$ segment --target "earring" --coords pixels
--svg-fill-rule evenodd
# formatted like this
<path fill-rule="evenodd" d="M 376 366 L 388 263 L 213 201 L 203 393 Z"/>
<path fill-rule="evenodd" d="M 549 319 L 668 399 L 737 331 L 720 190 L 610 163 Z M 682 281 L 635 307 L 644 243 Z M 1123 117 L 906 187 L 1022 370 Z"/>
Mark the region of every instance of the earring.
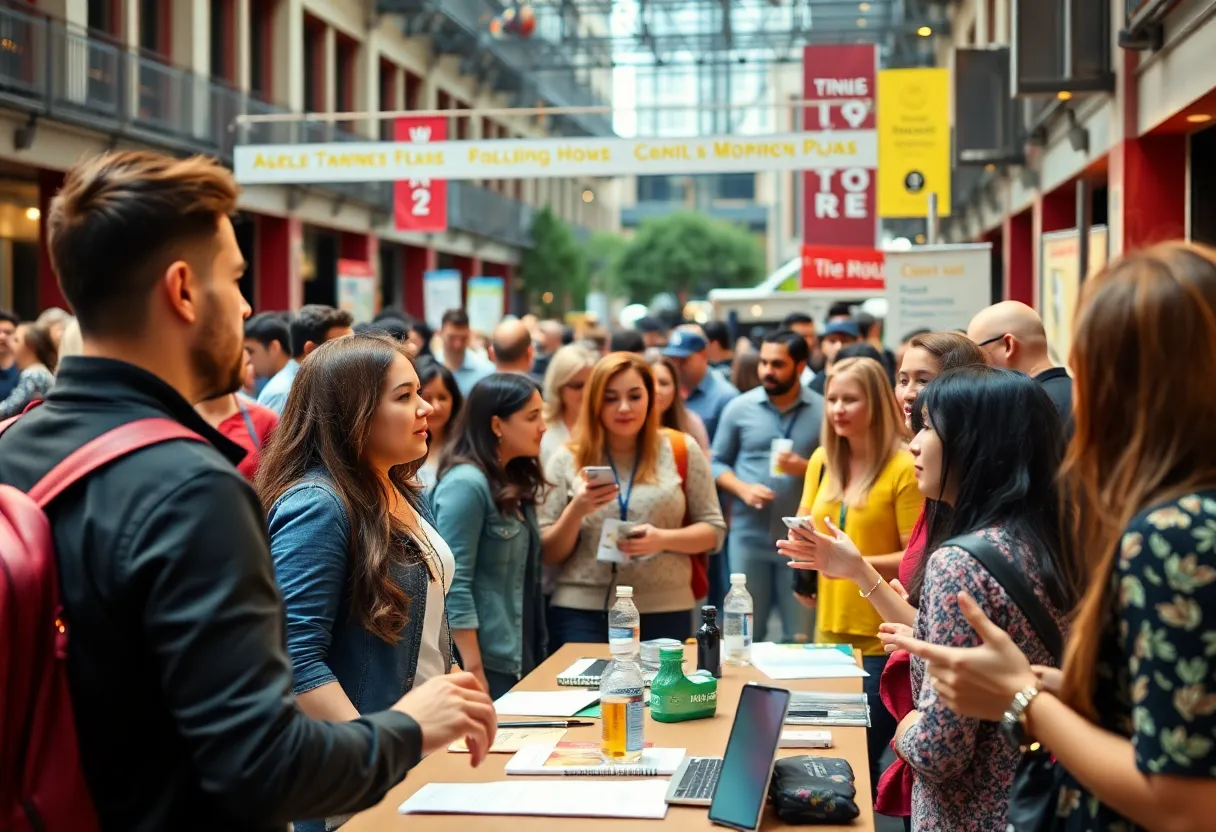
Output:
<path fill-rule="evenodd" d="M 497 442 L 502 445 L 503 440 L 503 436 L 501 435 L 497 435 Z"/>

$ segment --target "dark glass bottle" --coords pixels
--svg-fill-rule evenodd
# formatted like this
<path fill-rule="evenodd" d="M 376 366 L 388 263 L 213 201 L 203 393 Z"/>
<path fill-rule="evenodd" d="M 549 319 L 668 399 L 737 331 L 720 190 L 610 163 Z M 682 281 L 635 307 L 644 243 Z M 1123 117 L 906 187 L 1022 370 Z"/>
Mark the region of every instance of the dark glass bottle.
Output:
<path fill-rule="evenodd" d="M 697 670 L 708 670 L 716 678 L 721 678 L 722 672 L 722 635 L 716 623 L 717 610 L 715 606 L 707 605 L 702 608 L 703 623 L 696 633 L 697 647 Z"/>

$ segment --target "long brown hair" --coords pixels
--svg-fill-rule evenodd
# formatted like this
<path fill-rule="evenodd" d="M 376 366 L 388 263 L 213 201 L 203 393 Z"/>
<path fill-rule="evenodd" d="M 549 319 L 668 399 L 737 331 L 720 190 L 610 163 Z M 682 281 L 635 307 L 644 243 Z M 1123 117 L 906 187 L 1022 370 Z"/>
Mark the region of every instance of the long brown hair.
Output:
<path fill-rule="evenodd" d="M 848 439 L 837 434 L 829 410 L 825 408 L 821 437 L 821 443 L 825 450 L 828 473 L 826 499 L 839 500 L 853 507 L 859 507 L 865 504 L 868 493 L 886 466 L 892 454 L 899 449 L 903 430 L 903 419 L 894 397 L 894 393 L 885 369 L 879 362 L 869 358 L 850 358 L 836 361 L 828 371 L 825 387 L 826 392 L 834 379 L 850 375 L 858 380 L 866 397 L 868 426 L 868 447 L 871 458 L 862 476 L 855 481 L 848 480 L 852 453 Z"/>
<path fill-rule="evenodd" d="M 41 363 L 52 373 L 57 372 L 58 351 L 48 327 L 37 323 L 23 323 L 18 328 L 25 345 L 37 362 Z"/>
<path fill-rule="evenodd" d="M 674 361 L 669 357 L 658 354 L 648 359 L 652 369 L 659 366 L 665 367 L 670 376 L 675 387 L 675 393 L 672 404 L 666 411 L 659 414 L 659 427 L 687 432 L 690 419 L 679 391 L 679 373 Z"/>
<path fill-rule="evenodd" d="M 1216 373 L 1216 251 L 1174 241 L 1123 257 L 1086 282 L 1076 318 L 1069 365 L 1075 370 L 1074 393 L 1075 434 L 1062 469 L 1067 491 L 1076 506 L 1077 549 L 1089 572 L 1088 590 L 1081 602 L 1066 655 L 1063 699 L 1072 707 L 1094 719 L 1095 667 L 1102 630 L 1110 614 L 1114 562 L 1125 529 L 1136 514 L 1154 505 L 1216 484 Z"/>
<path fill-rule="evenodd" d="M 987 363 L 981 350 L 972 340 L 961 334 L 952 332 L 931 332 L 914 336 L 908 343 L 908 348 L 919 348 L 924 350 L 937 361 L 939 374 L 956 367 L 982 365 Z"/>
<path fill-rule="evenodd" d="M 411 482 L 423 459 L 390 468 L 387 485 L 370 465 L 366 455 L 375 415 L 388 374 L 397 356 L 412 360 L 403 344 L 384 336 L 356 335 L 324 343 L 301 362 L 278 427 L 262 450 L 255 484 L 265 511 L 292 486 L 323 470 L 342 500 L 350 523 L 348 558 L 352 609 L 364 627 L 388 643 L 396 643 L 408 620 L 411 597 L 391 578 L 391 567 L 419 556 L 401 543 L 409 532 L 390 515 L 390 486 L 417 503 L 418 494 Z"/>
<path fill-rule="evenodd" d="M 606 388 L 613 378 L 624 372 L 635 369 L 641 377 L 648 396 L 647 411 L 643 426 L 637 437 L 637 464 L 634 481 L 645 483 L 655 481 L 659 448 L 659 417 L 656 401 L 654 377 L 650 367 L 642 356 L 633 353 L 618 352 L 607 355 L 596 364 L 589 379 L 573 440 L 570 445 L 574 455 L 576 469 L 603 464 L 607 454 L 606 433 L 602 419 Z"/>

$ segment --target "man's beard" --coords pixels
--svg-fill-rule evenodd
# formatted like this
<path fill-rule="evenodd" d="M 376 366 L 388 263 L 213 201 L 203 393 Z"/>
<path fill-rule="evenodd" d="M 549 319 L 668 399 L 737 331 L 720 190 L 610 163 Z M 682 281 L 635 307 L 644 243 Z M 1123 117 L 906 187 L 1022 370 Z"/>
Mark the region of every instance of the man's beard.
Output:
<path fill-rule="evenodd" d="M 762 380 L 762 385 L 769 396 L 782 396 L 789 392 L 793 387 L 797 380 L 796 375 L 784 381 L 776 380 L 770 383 Z"/>
<path fill-rule="evenodd" d="M 192 370 L 203 394 L 200 400 L 204 401 L 235 393 L 243 387 L 245 366 L 243 345 L 240 332 L 230 334 L 228 325 L 217 316 L 209 305 L 197 338 L 191 346 L 190 359 Z"/>

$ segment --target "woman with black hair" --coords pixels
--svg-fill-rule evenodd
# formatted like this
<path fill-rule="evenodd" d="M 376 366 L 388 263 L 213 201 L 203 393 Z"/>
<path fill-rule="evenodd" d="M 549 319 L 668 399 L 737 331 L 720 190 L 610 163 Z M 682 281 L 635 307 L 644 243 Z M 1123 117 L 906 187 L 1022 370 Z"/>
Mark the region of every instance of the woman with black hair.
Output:
<path fill-rule="evenodd" d="M 416 368 L 419 376 L 421 397 L 434 409 L 428 420 L 428 452 L 426 460 L 418 472 L 418 479 L 425 488 L 434 487 L 437 479 L 439 460 L 444 449 L 453 435 L 451 428 L 455 425 L 463 407 L 464 399 L 454 377 L 448 369 L 431 357 L 416 358 Z"/>
<path fill-rule="evenodd" d="M 541 577 L 541 538 L 535 510 L 544 482 L 538 458 L 545 425 L 539 388 L 527 375 L 497 372 L 474 385 L 439 462 L 438 482 L 431 494 L 438 532 L 451 548 L 457 565 L 449 599 L 449 620 L 464 669 L 476 674 L 493 699 L 503 695 L 545 658 L 547 639 Z"/>
<path fill-rule="evenodd" d="M 911 444 L 918 485 L 924 496 L 949 508 L 934 512 L 929 520 L 927 554 L 912 577 L 911 595 L 920 598 L 915 628 L 917 638 L 930 643 L 957 646 L 977 645 L 979 638 L 958 609 L 958 595 L 965 592 L 1038 665 L 1055 666 L 1059 660 L 1048 647 L 1054 634 L 1037 632 L 1030 611 L 1016 601 L 1018 588 L 995 576 L 978 558 L 986 556 L 1008 560 L 1017 579 L 1063 633 L 1067 615 L 1080 597 L 1080 565 L 1068 547 L 1061 527 L 1057 478 L 1064 451 L 1059 413 L 1040 385 L 1022 374 L 983 365 L 948 371 L 929 384 L 918 397 L 913 426 L 917 432 Z M 923 660 L 912 657 L 912 683 L 918 706 L 898 726 L 893 747 L 914 772 L 913 829 L 949 832 L 983 831 L 1004 828 L 1010 787 L 1020 754 L 1002 735 L 998 724 L 960 716 L 944 706 L 926 675 Z M 962 535 L 976 535 L 983 540 L 964 548 L 952 542 Z"/>

